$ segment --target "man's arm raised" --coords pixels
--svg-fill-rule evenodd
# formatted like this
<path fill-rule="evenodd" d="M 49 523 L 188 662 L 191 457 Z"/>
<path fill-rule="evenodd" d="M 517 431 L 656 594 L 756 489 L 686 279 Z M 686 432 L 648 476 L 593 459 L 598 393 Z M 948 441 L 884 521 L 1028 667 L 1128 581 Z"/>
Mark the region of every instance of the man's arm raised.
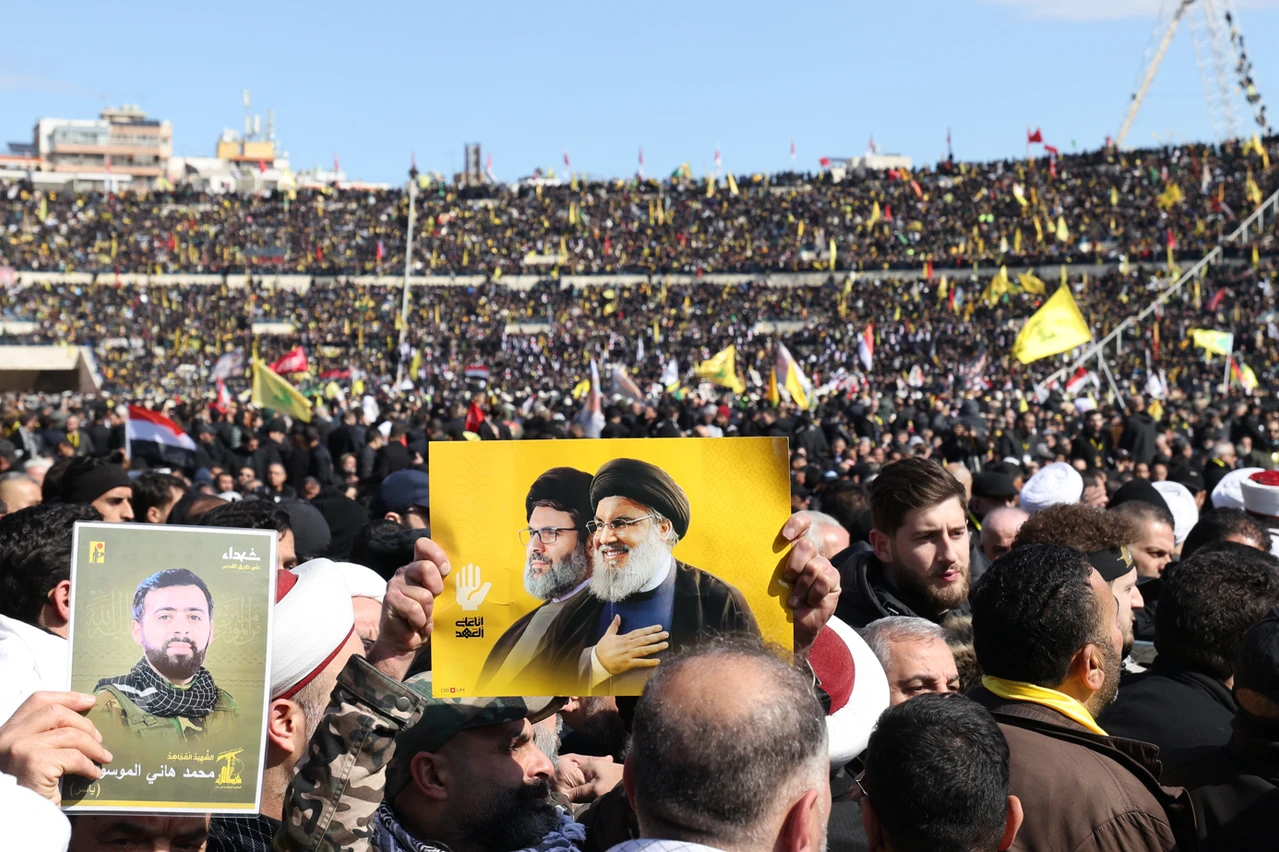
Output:
<path fill-rule="evenodd" d="M 424 700 L 401 683 L 414 657 L 429 642 L 434 599 L 443 589 L 443 578 L 450 572 L 447 558 L 437 544 L 423 537 L 415 543 L 415 561 L 397 571 L 384 597 L 379 637 L 369 650 L 368 658 L 353 656 L 338 677 L 326 714 L 311 740 L 285 796 L 283 824 L 273 843 L 277 852 L 326 849 L 360 852 L 369 848 L 374 814 L 382 800 L 387 767 L 395 751 L 395 736 L 420 718 Z"/>

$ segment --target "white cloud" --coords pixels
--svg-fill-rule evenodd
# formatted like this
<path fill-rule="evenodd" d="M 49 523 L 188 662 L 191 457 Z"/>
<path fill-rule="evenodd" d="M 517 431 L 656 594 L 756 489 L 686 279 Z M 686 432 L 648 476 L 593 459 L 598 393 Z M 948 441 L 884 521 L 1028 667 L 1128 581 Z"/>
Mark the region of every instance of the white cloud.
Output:
<path fill-rule="evenodd" d="M 1170 13 L 1176 0 L 983 0 L 983 2 L 1018 8 L 1026 17 L 1074 20 L 1109 20 L 1131 18 L 1148 18 L 1153 20 L 1165 6 Z M 1279 8 L 1279 0 L 1239 0 L 1236 5 L 1239 9 L 1260 8 Z"/>

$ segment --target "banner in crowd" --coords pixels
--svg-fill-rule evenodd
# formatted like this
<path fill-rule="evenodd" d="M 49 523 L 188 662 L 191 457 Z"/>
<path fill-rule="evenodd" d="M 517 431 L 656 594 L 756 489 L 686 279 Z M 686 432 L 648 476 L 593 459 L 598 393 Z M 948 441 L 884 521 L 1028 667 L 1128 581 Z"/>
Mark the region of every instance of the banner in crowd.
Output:
<path fill-rule="evenodd" d="M 667 654 L 708 632 L 745 631 L 789 649 L 793 626 L 780 579 L 788 545 L 778 535 L 790 514 L 786 439 L 731 438 L 441 443 L 432 445 L 431 491 L 441 497 L 432 507 L 432 534 L 449 555 L 452 570 L 435 605 L 432 650 L 434 695 L 444 697 L 515 695 L 638 695 L 650 673 Z"/>
<path fill-rule="evenodd" d="M 208 813 L 257 814 L 260 803 L 270 662 L 270 640 L 274 599 L 277 534 L 273 531 L 79 522 L 74 531 L 68 644 L 72 690 L 95 695 L 96 703 L 88 714 L 113 757 L 98 780 L 71 775 L 63 780 L 63 809 L 71 812 Z"/>

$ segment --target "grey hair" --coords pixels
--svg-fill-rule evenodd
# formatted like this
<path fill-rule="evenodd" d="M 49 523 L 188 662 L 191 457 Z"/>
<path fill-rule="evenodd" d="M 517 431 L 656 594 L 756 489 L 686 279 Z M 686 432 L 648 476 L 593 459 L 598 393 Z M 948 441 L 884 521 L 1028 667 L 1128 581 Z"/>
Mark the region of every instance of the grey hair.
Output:
<path fill-rule="evenodd" d="M 891 647 L 894 642 L 935 640 L 945 643 L 947 638 L 946 631 L 938 625 L 924 618 L 909 616 L 890 616 L 873 621 L 859 632 L 883 667 L 887 670 L 891 661 Z"/>
<path fill-rule="evenodd" d="M 811 678 L 775 649 L 750 636 L 734 634 L 714 637 L 687 647 L 663 661 L 646 686 L 636 708 L 629 761 L 633 771 L 635 809 L 641 824 L 665 838 L 701 843 L 723 849 L 772 847 L 774 838 L 763 837 L 777 805 L 800 791 L 820 785 L 829 771 L 828 737 L 825 716 Z M 682 693 L 692 677 L 702 681 L 725 663 L 750 663 L 753 675 L 748 702 L 728 686 L 719 691 L 723 701 L 691 702 Z"/>
<path fill-rule="evenodd" d="M 1019 518 L 1024 523 L 1031 516 L 1024 510 L 1017 507 L 1004 507 L 1000 506 L 987 513 L 982 520 L 983 528 L 1008 516 Z"/>
<path fill-rule="evenodd" d="M 661 513 L 650 507 L 651 511 L 653 524 L 657 526 L 665 522 L 671 524 L 669 532 L 663 542 L 673 549 L 678 544 L 681 539 L 679 534 L 674 527 L 673 522 Z"/>
<path fill-rule="evenodd" d="M 1233 444 L 1227 441 L 1222 441 L 1215 444 L 1211 451 L 1211 458 L 1216 459 L 1220 459 L 1230 452 L 1235 452 L 1237 455 L 1237 451 Z"/>
<path fill-rule="evenodd" d="M 841 523 L 834 517 L 826 513 L 813 510 L 802 510 L 794 513 L 795 516 L 804 516 L 810 519 L 810 528 L 804 537 L 820 549 L 821 545 L 821 531 L 830 527 L 840 531 L 844 529 Z"/>

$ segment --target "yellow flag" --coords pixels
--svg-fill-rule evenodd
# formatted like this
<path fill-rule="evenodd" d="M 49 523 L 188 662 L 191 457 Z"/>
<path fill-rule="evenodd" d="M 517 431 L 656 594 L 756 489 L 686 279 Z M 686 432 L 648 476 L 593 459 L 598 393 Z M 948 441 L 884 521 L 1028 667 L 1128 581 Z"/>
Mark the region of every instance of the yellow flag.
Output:
<path fill-rule="evenodd" d="M 1063 215 L 1059 215 L 1057 222 L 1055 235 L 1058 241 L 1063 242 L 1068 242 L 1070 239 L 1070 233 Z"/>
<path fill-rule="evenodd" d="M 766 394 L 766 400 L 775 407 L 779 405 L 781 401 L 776 369 L 775 367 L 770 370 L 769 382 Z"/>
<path fill-rule="evenodd" d="M 837 250 L 834 238 L 832 237 L 829 242 L 829 254 L 830 258 L 829 267 L 830 271 L 834 271 L 836 267 Z"/>
<path fill-rule="evenodd" d="M 256 406 L 287 414 L 302 422 L 310 423 L 312 404 L 286 380 L 274 372 L 260 360 L 255 359 L 253 363 L 253 377 L 251 403 Z"/>
<path fill-rule="evenodd" d="M 739 196 L 739 191 L 738 186 L 734 176 L 730 171 L 727 175 L 727 183 L 730 194 L 734 196 Z"/>
<path fill-rule="evenodd" d="M 1001 266 L 1000 272 L 991 279 L 984 291 L 982 297 L 988 306 L 994 306 L 1004 294 L 1012 291 L 1012 286 L 1008 277 L 1006 267 Z"/>
<path fill-rule="evenodd" d="M 802 220 L 798 222 L 797 230 L 798 238 L 802 239 L 804 232 L 805 228 L 805 224 Z"/>
<path fill-rule="evenodd" d="M 1011 354 L 1021 363 L 1028 364 L 1043 358 L 1069 351 L 1092 340 L 1092 335 L 1074 299 L 1069 287 L 1062 287 L 1048 299 L 1040 309 L 1029 318 L 1017 337 Z"/>
<path fill-rule="evenodd" d="M 1037 238 L 1037 243 L 1042 244 L 1044 240 L 1043 230 L 1037 215 L 1033 219 L 1033 223 L 1035 227 Z"/>
<path fill-rule="evenodd" d="M 1256 269 L 1259 267 L 1259 255 L 1258 246 L 1254 243 L 1252 247 L 1251 258 L 1251 263 L 1253 268 Z"/>
<path fill-rule="evenodd" d="M 736 354 L 735 345 L 730 346 L 695 367 L 695 373 L 698 377 L 720 386 L 726 387 L 739 394 L 744 392 L 745 388 L 737 374 L 735 360 Z"/>
<path fill-rule="evenodd" d="M 1202 348 L 1208 353 L 1225 355 L 1229 355 L 1233 350 L 1233 333 L 1206 329 L 1190 329 L 1192 342 L 1195 347 Z"/>
<path fill-rule="evenodd" d="M 880 221 L 881 217 L 881 209 L 878 201 L 876 200 L 873 205 L 871 216 L 868 222 L 868 227 L 872 227 Z"/>
<path fill-rule="evenodd" d="M 591 380 L 586 378 L 574 386 L 571 393 L 574 400 L 581 400 L 591 389 Z"/>
<path fill-rule="evenodd" d="M 1179 185 L 1175 183 L 1170 183 L 1157 199 L 1157 207 L 1167 210 L 1184 200 L 1184 194 Z"/>
<path fill-rule="evenodd" d="M 707 176 L 706 185 L 706 197 L 709 198 L 714 197 L 716 186 L 716 180 Z"/>
<path fill-rule="evenodd" d="M 1112 207 L 1117 207 L 1119 204 L 1119 194 L 1117 188 L 1113 187 L 1112 186 L 1110 196 L 1110 202 Z"/>
<path fill-rule="evenodd" d="M 1022 234 L 1019 227 L 1015 230 L 1014 239 L 1014 243 L 1013 250 L 1014 254 L 1020 255 L 1022 251 Z"/>
<path fill-rule="evenodd" d="M 1046 286 L 1044 282 L 1031 272 L 1019 274 L 1018 279 L 1024 292 L 1034 295 L 1046 295 Z"/>
<path fill-rule="evenodd" d="M 1255 205 L 1260 205 L 1262 200 L 1262 192 L 1253 178 L 1249 169 L 1246 179 L 1246 185 L 1245 193 L 1250 202 Z"/>

